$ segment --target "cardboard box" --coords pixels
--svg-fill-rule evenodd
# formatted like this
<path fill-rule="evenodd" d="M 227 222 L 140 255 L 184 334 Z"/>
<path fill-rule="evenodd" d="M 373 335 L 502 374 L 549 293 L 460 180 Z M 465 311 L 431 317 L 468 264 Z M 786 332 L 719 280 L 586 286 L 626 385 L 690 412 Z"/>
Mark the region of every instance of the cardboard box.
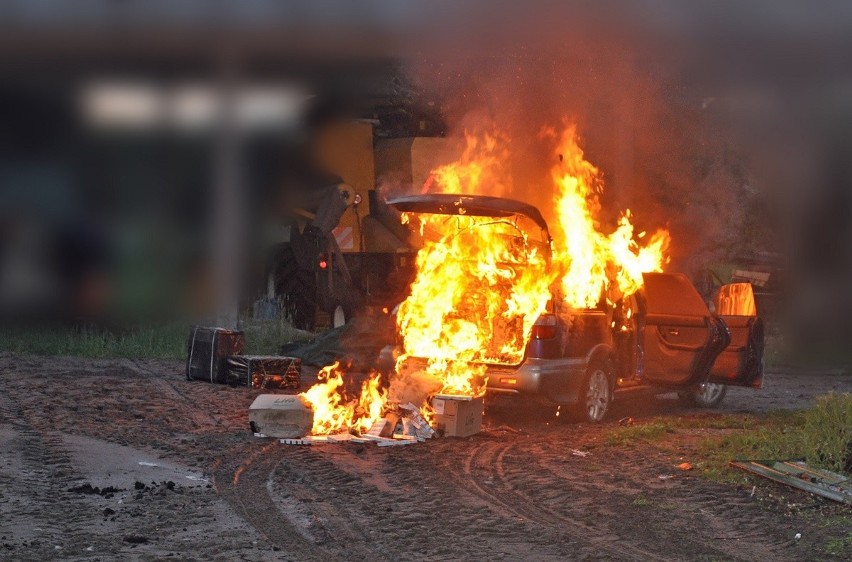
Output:
<path fill-rule="evenodd" d="M 464 437 L 478 433 L 481 429 L 483 409 L 483 396 L 476 397 L 448 395 L 437 395 L 431 400 L 435 415 L 434 422 L 438 431 L 443 430 L 444 436 L 451 436 Z"/>
<path fill-rule="evenodd" d="M 284 438 L 300 438 L 310 433 L 313 423 L 313 411 L 309 404 L 300 395 L 279 395 L 265 394 L 257 397 L 249 408 L 249 419 L 251 430 L 255 433 L 261 433 L 269 437 Z"/>

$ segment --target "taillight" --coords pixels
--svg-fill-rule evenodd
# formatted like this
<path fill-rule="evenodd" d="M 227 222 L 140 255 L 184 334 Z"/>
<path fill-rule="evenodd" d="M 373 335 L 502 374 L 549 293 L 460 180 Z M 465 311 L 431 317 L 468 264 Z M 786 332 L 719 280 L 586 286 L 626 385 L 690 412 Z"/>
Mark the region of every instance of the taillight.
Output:
<path fill-rule="evenodd" d="M 556 336 L 557 324 L 556 316 L 552 314 L 544 314 L 539 317 L 533 327 L 532 332 L 532 339 L 551 339 Z"/>

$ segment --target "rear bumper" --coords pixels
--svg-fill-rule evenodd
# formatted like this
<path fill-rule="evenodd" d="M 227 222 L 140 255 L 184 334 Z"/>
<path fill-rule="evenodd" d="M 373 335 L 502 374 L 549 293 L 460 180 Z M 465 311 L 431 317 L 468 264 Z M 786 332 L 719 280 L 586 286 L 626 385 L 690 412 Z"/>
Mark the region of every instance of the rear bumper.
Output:
<path fill-rule="evenodd" d="M 518 366 L 489 365 L 486 372 L 488 379 L 486 392 L 494 393 L 541 395 L 555 402 L 563 404 L 573 404 L 579 401 L 580 390 L 587 367 L 586 358 L 556 359 L 541 359 L 529 358 Z M 388 346 L 381 353 L 379 363 L 390 371 L 394 368 L 395 354 L 393 348 Z M 425 360 L 418 358 L 408 358 L 402 367 L 403 371 L 416 371 L 425 367 Z"/>
<path fill-rule="evenodd" d="M 575 403 L 579 401 L 580 389 L 586 369 L 586 360 L 582 358 L 570 359 L 528 359 L 516 368 L 496 367 L 489 367 L 487 372 L 488 378 L 487 391 L 495 392 L 542 395 L 558 403 Z"/>

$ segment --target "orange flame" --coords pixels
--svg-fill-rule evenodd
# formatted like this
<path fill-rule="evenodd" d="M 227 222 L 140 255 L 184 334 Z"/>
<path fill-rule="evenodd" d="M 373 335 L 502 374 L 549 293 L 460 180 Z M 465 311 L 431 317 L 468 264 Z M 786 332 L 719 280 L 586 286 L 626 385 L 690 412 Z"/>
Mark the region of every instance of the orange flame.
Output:
<path fill-rule="evenodd" d="M 458 161 L 441 166 L 432 171 L 422 191 L 462 194 L 477 194 L 497 196 L 505 196 L 511 187 L 505 167 L 509 160 L 508 137 L 496 128 L 478 134 L 465 132 L 465 147 Z"/>
<path fill-rule="evenodd" d="M 381 387 L 381 375 L 375 372 L 363 383 L 358 398 L 347 397 L 345 386 L 344 373 L 338 361 L 333 364 L 321 369 L 317 376 L 319 382 L 301 394 L 311 406 L 315 414 L 311 435 L 324 435 L 353 430 L 360 433 L 366 432 L 382 415 L 387 399 L 387 392 Z"/>
<path fill-rule="evenodd" d="M 404 349 L 397 362 L 396 376 L 405 381 L 411 372 L 404 366 L 409 356 L 426 359 L 425 374 L 432 392 L 476 396 L 485 391 L 487 364 L 520 364 L 535 321 L 545 310 L 557 285 L 566 303 L 573 308 L 594 308 L 604 295 L 611 305 L 641 289 L 643 272 L 662 271 L 670 239 L 667 231 L 659 230 L 643 245 L 644 232 L 635 236 L 629 209 L 623 213 L 614 232 L 602 233 L 598 220 L 603 182 L 599 170 L 585 159 L 573 125 L 565 130 L 559 142 L 560 163 L 552 169 L 556 220 L 552 226 L 556 238 L 551 256 L 551 241 L 526 224 L 523 217 L 492 218 L 467 215 L 460 202 L 455 215 L 402 214 L 402 221 L 419 230 L 424 242 L 416 257 L 417 274 L 408 297 L 399 307 L 397 325 Z M 507 136 L 495 131 L 478 136 L 467 134 L 466 146 L 459 161 L 436 168 L 422 190 L 461 194 L 504 195 L 509 186 L 503 166 L 508 161 Z M 338 363 L 320 371 L 320 383 L 303 394 L 315 410 L 314 434 L 331 433 L 345 429 L 366 430 L 380 417 L 388 396 L 380 388 L 378 375 L 374 375 L 363 385 L 359 399 L 347 400 Z M 425 400 L 420 413 L 431 423 L 435 414 Z"/>
<path fill-rule="evenodd" d="M 608 235 L 601 232 L 598 220 L 600 208 L 599 197 L 603 189 L 602 177 L 597 168 L 584 159 L 584 154 L 578 143 L 576 127 L 570 126 L 564 132 L 559 144 L 560 163 L 552 169 L 552 174 L 557 190 L 555 199 L 557 218 L 555 233 L 560 234 L 554 259 L 564 270 L 561 287 L 565 301 L 574 308 L 590 308 L 596 306 L 604 293 L 610 305 L 636 292 L 643 285 L 642 272 L 662 271 L 663 265 L 669 261 L 666 254 L 670 240 L 668 232 L 664 230 L 657 231 L 644 246 L 636 238 L 644 238 L 644 232 L 635 237 L 629 209 L 621 215 L 616 231 Z"/>
<path fill-rule="evenodd" d="M 415 221 L 425 241 L 416 258 L 417 273 L 409 296 L 399 307 L 397 326 L 403 341 L 404 355 L 399 358 L 398 365 L 410 355 L 427 359 L 426 374 L 439 382 L 440 394 L 478 395 L 484 392 L 486 363 L 516 364 L 521 361 L 535 321 L 544 310 L 550 297 L 549 286 L 553 280 L 548 261 L 549 241 L 543 236 L 536 238 L 522 217 L 499 218 L 467 216 L 461 206 L 455 215 L 403 215 L 403 222 Z M 508 156 L 506 137 L 497 130 L 480 136 L 466 135 L 466 147 L 459 161 L 435 169 L 426 188 L 446 193 L 499 195 L 507 188 L 502 167 Z M 428 420 L 428 409 L 423 414 Z"/>
<path fill-rule="evenodd" d="M 396 323 L 403 340 L 404 354 L 428 359 L 426 372 L 441 382 L 441 393 L 469 395 L 477 395 L 484 391 L 486 363 L 520 363 L 534 322 L 544 310 L 549 297 L 549 283 L 545 242 L 532 240 L 513 219 L 496 219 L 468 216 L 418 215 L 425 242 L 416 259 L 417 273 L 409 296 L 400 306 Z"/>

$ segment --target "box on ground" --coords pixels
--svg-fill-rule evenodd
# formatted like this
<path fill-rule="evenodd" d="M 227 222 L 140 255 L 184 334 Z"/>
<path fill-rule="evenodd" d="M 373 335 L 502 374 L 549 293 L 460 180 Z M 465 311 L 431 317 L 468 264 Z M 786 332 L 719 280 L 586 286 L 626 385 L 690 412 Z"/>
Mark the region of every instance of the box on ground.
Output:
<path fill-rule="evenodd" d="M 298 395 L 281 395 L 265 394 L 257 397 L 249 408 L 249 421 L 252 432 L 278 438 L 298 438 L 309 434 L 313 425 L 313 411 L 304 398 Z"/>
<path fill-rule="evenodd" d="M 442 395 L 438 394 L 431 400 L 434 411 L 434 424 L 436 429 L 443 432 L 444 436 L 454 436 L 463 437 L 475 434 L 481 430 L 483 407 L 483 396 L 476 397 L 449 395 Z"/>
<path fill-rule="evenodd" d="M 217 383 L 222 383 L 226 382 L 224 358 L 230 355 L 238 355 L 244 352 L 245 344 L 245 334 L 241 331 L 235 331 L 222 328 L 193 326 L 190 330 L 187 346 L 186 378 L 192 380 L 202 380 Z"/>
<path fill-rule="evenodd" d="M 257 389 L 290 389 L 294 390 L 300 388 L 301 359 L 293 357 L 234 355 L 224 358 L 224 367 L 225 383 L 235 386 L 246 386 Z"/>

